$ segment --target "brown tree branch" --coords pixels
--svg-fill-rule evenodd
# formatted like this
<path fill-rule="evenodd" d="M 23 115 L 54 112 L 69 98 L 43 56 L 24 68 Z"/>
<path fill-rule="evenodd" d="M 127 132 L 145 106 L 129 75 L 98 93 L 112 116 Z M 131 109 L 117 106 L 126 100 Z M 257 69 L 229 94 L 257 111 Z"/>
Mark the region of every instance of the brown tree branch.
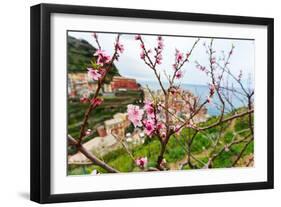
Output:
<path fill-rule="evenodd" d="M 249 110 L 245 112 L 243 112 L 239 114 L 234 115 L 230 117 L 224 119 L 215 123 L 205 127 L 197 128 L 199 131 L 204 130 L 206 130 L 217 126 L 225 122 L 227 122 L 237 118 L 241 117 L 245 115 L 247 115 L 254 112 L 254 109 L 250 109 L 252 110 Z"/>
<path fill-rule="evenodd" d="M 246 150 L 249 145 L 254 139 L 254 137 L 252 137 L 245 145 L 239 154 L 236 159 L 233 163 L 232 166 L 234 167 L 238 162 L 241 158 L 243 154 Z"/>
<path fill-rule="evenodd" d="M 90 103 L 88 108 L 85 113 L 82 124 L 80 130 L 80 134 L 78 139 L 78 143 L 81 144 L 83 137 L 84 139 L 85 133 L 85 129 L 88 122 L 88 121 L 90 114 L 94 108 L 94 106 Z M 97 88 L 93 97 L 93 98 L 97 98 L 98 95 L 103 83 L 104 83 L 105 78 L 107 73 L 112 67 L 114 60 L 115 60 L 118 53 L 117 50 L 116 46 L 115 49 L 115 50 L 113 55 L 111 59 L 106 68 L 106 71 L 101 80 L 98 81 L 98 88 Z M 118 43 L 120 35 L 117 35 L 117 38 L 116 40 Z"/>
<path fill-rule="evenodd" d="M 71 145 L 75 145 L 76 146 L 78 151 L 79 151 L 84 155 L 90 160 L 94 163 L 93 164 L 97 165 L 101 167 L 111 173 L 118 173 L 119 171 L 113 168 L 104 162 L 102 161 L 94 155 L 88 151 L 85 147 L 78 142 L 72 137 L 69 134 L 67 137 Z"/>

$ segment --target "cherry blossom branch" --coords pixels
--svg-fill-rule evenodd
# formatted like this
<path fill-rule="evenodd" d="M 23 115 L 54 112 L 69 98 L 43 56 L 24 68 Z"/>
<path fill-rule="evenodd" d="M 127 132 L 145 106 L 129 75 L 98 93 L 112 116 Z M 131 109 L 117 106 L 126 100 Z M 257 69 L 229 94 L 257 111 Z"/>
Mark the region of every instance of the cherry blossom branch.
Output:
<path fill-rule="evenodd" d="M 213 49 L 213 38 L 211 41 L 207 51 L 209 64 L 209 70 L 197 62 L 197 67 L 208 75 L 211 79 L 209 95 L 200 105 L 198 99 L 188 100 L 179 88 L 180 86 L 174 86 L 175 78 L 180 78 L 182 74 L 178 73 L 185 63 L 189 61 L 189 57 L 199 40 L 196 41 L 188 54 L 183 59 L 183 53 L 177 50 L 176 51 L 174 69 L 172 77 L 168 76 L 165 70 L 164 72 L 171 86 L 166 90 L 163 86 L 161 81 L 160 74 L 156 69 L 157 65 L 161 64 L 162 57 L 161 54 L 163 46 L 162 37 L 158 38 L 158 46 L 155 50 L 155 59 L 150 58 L 151 50 L 147 50 L 141 37 L 142 36 L 137 35 L 136 39 L 140 41 L 142 50 L 141 54 L 141 58 L 149 68 L 153 70 L 164 96 L 163 100 L 158 101 L 150 90 L 149 91 L 154 101 L 154 104 L 145 104 L 144 108 L 146 113 L 143 120 L 144 111 L 137 106 L 133 107 L 136 108 L 130 112 L 129 119 L 133 122 L 135 126 L 144 126 L 146 134 L 150 137 L 154 135 L 159 139 L 161 146 L 157 161 L 157 168 L 160 170 L 166 170 L 162 167 L 162 163 L 167 144 L 169 141 L 171 136 L 179 132 L 183 127 L 195 129 L 195 133 L 190 137 L 188 137 L 188 143 L 187 147 L 184 147 L 188 155 L 187 162 L 190 168 L 196 168 L 198 167 L 191 162 L 191 157 L 197 162 L 201 164 L 205 167 L 211 167 L 213 161 L 218 155 L 218 146 L 222 137 L 223 137 L 225 128 L 229 126 L 229 122 L 240 117 L 248 115 L 249 127 L 253 135 L 252 122 L 252 114 L 254 110 L 252 106 L 251 98 L 254 93 L 244 95 L 248 98 L 248 110 L 245 112 L 239 113 L 235 111 L 234 115 L 225 118 L 225 113 L 229 111 L 233 112 L 235 108 L 231 101 L 230 91 L 236 95 L 236 89 L 229 90 L 228 83 L 227 81 L 227 86 L 222 86 L 223 79 L 225 75 L 231 73 L 227 66 L 233 51 L 234 46 L 233 46 L 226 59 L 224 66 L 220 66 L 216 60 L 215 53 Z M 218 134 L 214 142 L 211 137 L 206 137 L 213 141 L 213 147 L 209 157 L 208 163 L 202 162 L 192 155 L 191 148 L 193 141 L 198 133 L 204 133 L 205 130 L 213 128 L 219 126 L 220 126 Z M 200 115 L 200 113 L 207 104 L 211 102 L 212 98 L 215 93 L 216 93 L 221 104 L 215 106 L 221 111 L 217 121 L 207 126 L 196 126 L 194 123 L 195 116 Z M 178 94 L 189 108 L 188 116 L 179 114 L 178 117 L 177 106 L 173 106 L 178 96 Z M 241 75 L 235 79 L 243 86 L 242 82 L 240 81 Z M 158 128 L 158 124 L 162 124 L 162 121 L 165 127 Z M 218 68 L 222 70 L 217 78 Z M 229 109 L 226 103 L 228 103 L 232 109 Z M 226 88 L 226 94 L 223 92 Z M 161 121 L 159 121 L 159 116 Z M 180 142 L 177 138 L 176 140 Z"/>
<path fill-rule="evenodd" d="M 118 173 L 119 171 L 113 168 L 101 160 L 91 153 L 82 145 L 75 139 L 69 135 L 67 137 L 70 144 L 76 146 L 78 151 L 79 151 L 84 155 L 90 160 L 94 163 L 93 164 L 97 165 L 101 167 L 111 173 Z"/>
<path fill-rule="evenodd" d="M 142 50 L 141 53 L 141 59 L 143 59 L 146 64 L 152 69 L 156 77 L 161 88 L 163 93 L 166 95 L 166 91 L 163 85 L 160 77 L 160 73 L 157 73 L 156 68 L 156 64 L 161 64 L 161 58 L 160 60 L 156 58 L 162 57 L 163 56 L 160 56 L 163 48 L 163 44 L 161 41 L 163 40 L 159 40 L 159 42 L 161 42 L 159 46 L 155 48 L 156 53 L 154 63 L 149 55 L 150 52 L 151 54 L 151 50 L 147 50 L 143 40 L 141 36 L 139 35 L 138 34 L 135 38 L 135 39 L 140 41 Z M 158 39 L 163 37 L 159 36 Z M 148 59 L 148 63 L 147 61 Z M 160 61 L 157 61 L 158 60 Z"/>
<path fill-rule="evenodd" d="M 237 114 L 234 115 L 230 117 L 226 118 L 222 120 L 217 121 L 217 122 L 205 127 L 199 127 L 196 129 L 200 131 L 205 130 L 218 126 L 223 123 L 228 122 L 234 119 L 236 119 L 243 116 L 250 114 L 254 112 L 254 109 L 250 109 L 252 110 L 247 111 Z"/>
<path fill-rule="evenodd" d="M 112 67 L 114 61 L 118 56 L 118 51 L 122 52 L 122 49 L 121 51 L 119 47 L 118 49 L 120 35 L 117 35 L 115 48 L 114 49 L 114 53 L 110 61 L 105 59 L 106 67 L 104 73 L 100 79 L 98 79 L 98 86 L 92 99 L 93 101 L 97 100 L 100 90 L 104 82 L 106 75 L 108 72 Z M 100 103 L 98 104 L 93 104 L 92 100 L 88 108 L 85 113 L 80 130 L 80 134 L 78 139 L 78 143 L 80 144 L 85 135 L 85 130 L 90 114 Z M 95 39 L 100 49 L 100 47 L 99 40 L 96 38 Z M 105 56 L 106 57 L 104 54 L 100 54 L 101 56 Z"/>
<path fill-rule="evenodd" d="M 183 67 L 186 62 L 189 62 L 189 59 L 193 51 L 197 44 L 200 40 L 200 38 L 198 38 L 194 43 L 189 52 L 188 51 L 184 60 L 182 60 L 183 56 L 183 54 L 179 52 L 181 51 L 176 50 L 175 61 L 174 65 L 173 63 L 174 71 L 173 75 L 171 79 L 170 81 L 169 79 L 170 87 L 172 87 L 173 86 L 175 78 L 180 76 L 179 72 L 182 67 Z"/>

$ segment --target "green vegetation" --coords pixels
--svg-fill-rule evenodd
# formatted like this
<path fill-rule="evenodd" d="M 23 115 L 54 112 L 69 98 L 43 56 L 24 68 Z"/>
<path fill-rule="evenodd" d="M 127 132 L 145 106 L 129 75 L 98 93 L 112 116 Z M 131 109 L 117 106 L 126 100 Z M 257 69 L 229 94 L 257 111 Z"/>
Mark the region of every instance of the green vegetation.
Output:
<path fill-rule="evenodd" d="M 67 41 L 68 50 L 67 55 L 68 53 L 68 65 L 67 63 L 68 72 L 85 72 L 87 68 L 91 66 L 91 60 L 96 59 L 93 56 L 96 50 L 92 45 L 85 40 L 81 39 L 77 39 L 71 36 L 68 36 L 68 43 Z M 111 69 L 107 74 L 105 81 L 107 83 L 111 81 L 113 76 L 120 76 L 120 75 L 117 68 L 116 68 L 114 64 Z"/>
<path fill-rule="evenodd" d="M 189 140 L 194 132 L 192 129 L 183 129 L 180 136 L 172 136 L 167 145 L 167 149 L 164 155 L 164 157 L 170 169 L 177 169 L 179 164 L 187 160 L 187 144 Z M 208 158 L 212 151 L 214 145 L 214 141 L 217 136 L 219 136 L 220 126 L 218 126 L 206 131 L 208 133 L 198 133 L 193 140 L 191 151 L 194 156 L 203 163 L 208 163 Z M 233 141 L 234 137 L 237 140 L 249 135 L 250 131 L 247 127 L 248 125 L 247 120 L 248 120 L 246 115 L 245 117 L 237 119 L 224 125 L 225 129 L 220 137 L 221 137 L 216 147 L 217 151 L 222 148 L 227 144 Z M 108 153 L 101 158 L 111 166 L 122 172 L 140 171 L 140 169 L 135 166 L 134 162 L 125 149 L 121 148 Z M 155 167 L 160 149 L 160 142 L 155 138 L 147 138 L 144 144 L 136 147 L 132 149 L 132 154 L 135 158 L 142 157 L 148 157 L 148 167 Z M 231 167 L 234 161 L 244 147 L 246 142 L 242 142 L 242 143 L 234 145 L 227 151 L 225 151 L 213 161 L 213 168 L 226 168 Z M 69 169 L 69 175 L 84 174 L 89 174 L 93 169 L 97 169 L 101 173 L 105 171 L 94 165 L 89 165 L 87 166 L 71 166 Z M 252 141 L 248 146 L 243 154 L 242 159 L 252 154 L 254 150 L 254 145 Z M 204 123 L 202 125 L 214 123 L 219 119 L 216 117 L 212 117 Z M 202 163 L 193 161 L 191 161 L 199 167 L 203 167 Z M 187 164 L 183 169 L 190 169 Z"/>

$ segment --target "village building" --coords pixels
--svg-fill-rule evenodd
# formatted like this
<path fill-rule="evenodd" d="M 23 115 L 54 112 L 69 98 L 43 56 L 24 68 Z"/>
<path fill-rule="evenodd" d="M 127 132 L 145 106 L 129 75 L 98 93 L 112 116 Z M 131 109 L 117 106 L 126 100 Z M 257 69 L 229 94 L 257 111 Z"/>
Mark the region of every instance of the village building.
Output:
<path fill-rule="evenodd" d="M 112 93 L 113 92 L 112 89 L 110 82 L 109 84 L 104 83 L 103 86 L 103 92 L 106 93 Z"/>
<path fill-rule="evenodd" d="M 97 90 L 98 86 L 97 82 L 90 79 L 87 73 L 68 73 L 68 94 L 70 98 L 73 98 L 80 97 L 84 94 L 86 94 L 90 91 L 94 92 L 95 91 Z"/>
<path fill-rule="evenodd" d="M 129 78 L 118 76 L 114 76 L 111 83 L 111 87 L 113 91 L 118 91 L 118 90 L 120 91 L 125 90 L 123 91 L 130 90 L 139 90 L 139 86 L 136 81 L 136 79 Z"/>
<path fill-rule="evenodd" d="M 118 137 L 122 139 L 125 137 L 125 132 L 126 128 L 130 125 L 130 121 L 128 119 L 128 115 L 125 113 L 118 113 L 113 116 L 113 119 L 106 120 L 104 123 L 105 127 L 105 130 L 107 134 L 114 134 Z"/>
<path fill-rule="evenodd" d="M 72 98 L 81 97 L 83 94 L 92 93 L 97 90 L 98 86 L 98 82 L 93 80 L 89 77 L 87 73 L 83 73 L 81 72 L 79 73 L 68 73 L 68 94 L 70 98 Z M 139 90 L 139 86 L 135 79 L 118 76 L 114 76 L 111 82 L 109 83 L 104 83 L 101 89 L 101 92 L 105 95 L 109 95 L 116 91 L 138 90 Z"/>

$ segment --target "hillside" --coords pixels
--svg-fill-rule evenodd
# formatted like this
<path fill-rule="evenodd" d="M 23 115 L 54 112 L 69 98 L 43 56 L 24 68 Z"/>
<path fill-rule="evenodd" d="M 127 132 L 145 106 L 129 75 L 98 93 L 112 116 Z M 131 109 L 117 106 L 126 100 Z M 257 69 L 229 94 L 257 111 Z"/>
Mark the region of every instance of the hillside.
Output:
<path fill-rule="evenodd" d="M 87 72 L 86 68 L 90 66 L 90 61 L 91 61 L 96 50 L 90 43 L 85 40 L 81 39 L 77 39 L 71 36 L 68 36 L 67 44 L 68 50 L 68 62 L 67 64 L 68 72 Z M 118 69 L 117 69 L 114 64 L 112 68 L 108 73 L 106 78 L 106 82 L 107 82 L 111 81 L 113 76 L 120 75 Z"/>

